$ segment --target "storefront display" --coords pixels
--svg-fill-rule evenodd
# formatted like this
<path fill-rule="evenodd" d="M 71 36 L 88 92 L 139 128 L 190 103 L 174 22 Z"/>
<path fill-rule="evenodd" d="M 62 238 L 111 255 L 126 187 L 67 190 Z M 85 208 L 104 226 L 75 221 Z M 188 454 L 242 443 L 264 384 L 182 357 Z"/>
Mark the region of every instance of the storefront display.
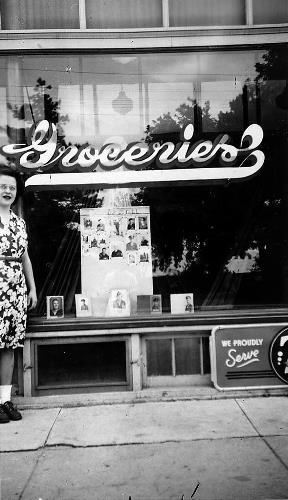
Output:
<path fill-rule="evenodd" d="M 39 298 L 36 314 L 30 317 L 31 333 L 27 366 L 34 366 L 35 392 L 68 390 L 69 370 L 77 365 L 77 345 L 81 343 L 81 357 L 85 360 L 85 344 L 99 359 L 106 357 L 100 373 L 93 369 L 92 354 L 90 376 L 78 369 L 77 390 L 93 375 L 93 387 L 136 387 L 170 383 L 179 377 L 183 384 L 201 383 L 209 377 L 210 363 L 208 344 L 212 329 L 228 321 L 248 323 L 251 314 L 267 323 L 271 315 L 286 314 L 288 301 L 287 242 L 288 186 L 287 179 L 287 88 L 288 74 L 286 44 L 224 48 L 126 51 L 68 50 L 64 53 L 1 55 L 3 70 L 0 75 L 0 145 L 1 160 L 20 170 L 26 187 L 21 208 L 26 219 Z M 235 375 L 222 371 L 219 388 L 234 387 Z M 56 368 L 53 355 L 66 365 L 56 381 L 52 379 Z M 109 360 L 108 352 L 113 343 L 114 369 Z M 231 364 L 243 352 L 227 355 Z M 64 363 L 68 343 L 71 360 Z M 267 344 L 275 330 L 267 332 Z M 266 363 L 263 369 L 273 378 Z M 114 335 L 111 346 L 105 344 Z M 254 371 L 251 367 L 248 387 Z M 117 348 L 122 354 L 117 362 Z"/>
<path fill-rule="evenodd" d="M 137 295 L 153 293 L 150 218 L 149 207 L 116 208 L 93 208 L 80 210 L 81 252 L 81 279 L 82 293 L 90 297 L 92 304 L 92 312 L 94 316 L 113 316 L 113 314 L 130 315 L 130 311 L 136 314 Z M 115 295 L 122 293 L 125 297 L 125 307 L 112 307 L 116 299 Z M 119 292 L 122 287 L 126 291 Z"/>

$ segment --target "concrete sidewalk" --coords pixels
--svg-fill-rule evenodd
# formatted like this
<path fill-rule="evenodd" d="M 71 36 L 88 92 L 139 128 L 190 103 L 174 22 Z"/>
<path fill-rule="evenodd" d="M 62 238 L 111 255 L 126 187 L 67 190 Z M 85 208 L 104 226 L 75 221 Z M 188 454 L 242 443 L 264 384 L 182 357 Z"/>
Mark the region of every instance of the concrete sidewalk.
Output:
<path fill-rule="evenodd" d="M 288 499 L 288 398 L 284 397 L 161 402 L 145 402 L 141 404 L 117 404 L 67 408 L 30 409 L 23 411 L 23 421 L 0 425 L 1 475 L 1 500 L 20 499 L 26 500 L 123 499 L 140 500 L 147 499 L 190 499 L 195 489 L 194 499 Z"/>

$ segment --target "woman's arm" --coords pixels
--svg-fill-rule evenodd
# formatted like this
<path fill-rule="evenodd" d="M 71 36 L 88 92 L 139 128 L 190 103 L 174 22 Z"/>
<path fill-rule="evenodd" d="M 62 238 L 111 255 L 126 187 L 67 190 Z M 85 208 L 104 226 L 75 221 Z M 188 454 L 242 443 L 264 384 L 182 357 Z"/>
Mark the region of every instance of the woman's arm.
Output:
<path fill-rule="evenodd" d="M 28 293 L 27 302 L 29 309 L 32 309 L 36 307 L 37 301 L 36 287 L 35 284 L 33 272 L 31 261 L 28 254 L 28 251 L 26 250 L 23 255 L 22 258 L 23 269 L 28 289 Z"/>

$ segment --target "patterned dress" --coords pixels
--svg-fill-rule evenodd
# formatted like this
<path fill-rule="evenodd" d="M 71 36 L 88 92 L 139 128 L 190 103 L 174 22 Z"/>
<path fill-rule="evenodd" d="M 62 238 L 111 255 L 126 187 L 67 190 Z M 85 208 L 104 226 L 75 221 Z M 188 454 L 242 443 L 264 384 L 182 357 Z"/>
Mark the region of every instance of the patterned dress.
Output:
<path fill-rule="evenodd" d="M 12 348 L 23 347 L 26 327 L 27 309 L 27 291 L 25 278 L 21 262 L 0 260 L 0 348 Z M 17 258 L 21 258 L 27 247 L 27 239 L 26 226 L 24 220 L 17 216 L 12 212 L 10 212 L 10 220 L 9 225 L 0 224 L 0 255 L 5 256 L 12 256 Z"/>

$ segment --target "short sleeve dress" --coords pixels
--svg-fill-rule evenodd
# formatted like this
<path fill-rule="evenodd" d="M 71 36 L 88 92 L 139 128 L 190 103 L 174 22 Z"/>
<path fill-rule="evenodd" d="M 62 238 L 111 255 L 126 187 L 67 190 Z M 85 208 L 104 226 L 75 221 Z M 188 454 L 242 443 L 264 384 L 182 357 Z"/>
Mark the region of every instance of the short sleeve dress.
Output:
<path fill-rule="evenodd" d="M 12 348 L 23 347 L 26 329 L 27 309 L 27 293 L 26 282 L 22 266 L 22 262 L 10 260 L 1 260 L 0 261 L 0 348 Z M 6 256 L 13 257 L 20 259 L 24 253 L 27 247 L 27 235 L 25 221 L 10 211 L 10 220 L 8 225 L 0 224 L 0 256 Z"/>

